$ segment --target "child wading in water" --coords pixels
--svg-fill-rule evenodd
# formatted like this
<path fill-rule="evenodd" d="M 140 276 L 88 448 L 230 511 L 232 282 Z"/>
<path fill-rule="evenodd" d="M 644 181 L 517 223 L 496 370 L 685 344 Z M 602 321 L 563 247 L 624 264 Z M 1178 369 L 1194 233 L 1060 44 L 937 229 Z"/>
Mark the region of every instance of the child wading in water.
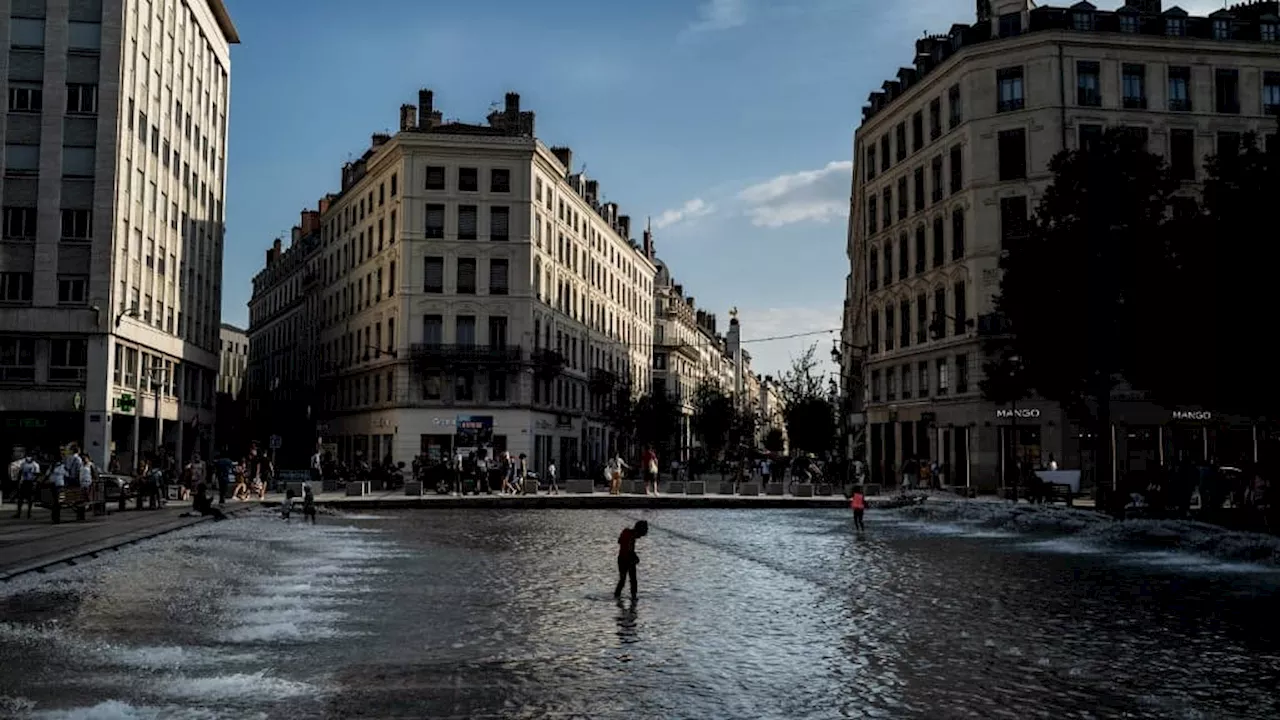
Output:
<path fill-rule="evenodd" d="M 636 574 L 639 560 L 635 550 L 635 544 L 636 540 L 647 535 L 648 527 L 647 521 L 641 520 L 632 528 L 626 528 L 621 531 L 618 541 L 619 545 L 618 566 L 620 577 L 614 593 L 614 597 L 620 597 L 629 577 L 631 588 L 631 599 L 636 599 L 638 590 Z"/>
<path fill-rule="evenodd" d="M 310 484 L 303 486 L 303 504 L 304 522 L 309 521 L 314 525 L 317 520 L 317 509 L 315 503 L 315 497 Z"/>
<path fill-rule="evenodd" d="M 851 502 L 851 507 L 854 517 L 855 527 L 858 532 L 865 532 L 864 519 L 864 514 L 866 506 L 865 498 L 862 486 L 854 486 Z"/>

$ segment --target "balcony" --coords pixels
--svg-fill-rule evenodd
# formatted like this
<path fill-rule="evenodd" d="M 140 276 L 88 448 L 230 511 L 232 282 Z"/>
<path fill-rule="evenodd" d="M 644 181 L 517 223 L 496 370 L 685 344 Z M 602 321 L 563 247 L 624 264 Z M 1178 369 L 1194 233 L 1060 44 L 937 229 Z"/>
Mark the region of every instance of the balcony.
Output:
<path fill-rule="evenodd" d="M 592 394 L 597 395 L 607 395 L 616 389 L 621 384 L 621 379 L 619 375 L 613 372 L 600 368 L 595 368 L 591 370 L 589 382 L 589 389 Z"/>
<path fill-rule="evenodd" d="M 540 379 L 545 381 L 555 379 L 563 372 L 565 365 L 565 358 L 561 353 L 547 349 L 535 349 L 532 354 L 531 361 L 535 375 Z"/>
<path fill-rule="evenodd" d="M 518 365 L 522 359 L 522 348 L 517 345 L 478 345 L 414 344 L 411 349 L 414 365 L 419 371 L 468 368 L 498 368 Z"/>

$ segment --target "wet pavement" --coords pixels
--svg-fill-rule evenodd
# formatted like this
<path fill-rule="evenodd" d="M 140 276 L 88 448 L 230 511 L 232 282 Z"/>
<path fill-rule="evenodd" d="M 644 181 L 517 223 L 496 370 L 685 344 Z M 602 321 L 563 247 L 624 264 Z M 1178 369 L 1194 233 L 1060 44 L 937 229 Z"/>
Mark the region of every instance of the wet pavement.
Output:
<path fill-rule="evenodd" d="M 12 582 L 0 598 L 0 717 L 67 718 L 822 718 L 1276 718 L 1274 688 L 1280 680 L 1280 624 L 1273 622 L 1280 574 L 1274 567 L 1224 562 L 1183 553 L 1085 545 L 1073 539 L 930 522 L 900 511 L 871 512 L 866 536 L 855 537 L 846 512 L 820 510 L 444 511 L 325 516 L 320 526 L 286 525 L 267 513 L 183 530 L 94 563 Z M 652 527 L 640 544 L 640 600 L 613 600 L 617 532 L 641 517 Z"/>

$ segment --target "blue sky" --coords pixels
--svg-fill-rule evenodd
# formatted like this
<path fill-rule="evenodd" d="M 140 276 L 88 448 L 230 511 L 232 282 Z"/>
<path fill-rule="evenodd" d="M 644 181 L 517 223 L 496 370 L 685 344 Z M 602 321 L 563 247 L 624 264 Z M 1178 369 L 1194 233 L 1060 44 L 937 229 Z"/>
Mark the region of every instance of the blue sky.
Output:
<path fill-rule="evenodd" d="M 549 144 L 568 144 L 610 200 L 619 203 L 638 228 L 651 216 L 659 252 L 699 305 L 719 314 L 724 325 L 729 307 L 740 309 L 746 339 L 839 327 L 847 263 L 844 255 L 852 138 L 866 94 L 911 61 L 914 38 L 972 18 L 973 0 L 916 0 L 888 3 L 863 0 L 651 0 L 641 3 L 598 3 L 585 0 L 454 2 L 439 0 L 226 0 L 243 42 L 234 48 L 223 320 L 245 326 L 251 276 L 262 266 L 264 250 L 298 221 L 298 213 L 338 186 L 340 165 L 366 149 L 372 132 L 394 130 L 399 104 L 415 102 L 419 87 L 431 87 L 444 116 L 478 122 L 507 91 L 520 92 L 524 108 L 536 111 L 538 136 Z M 756 372 L 777 372 L 815 339 L 825 357 L 831 339 L 825 337 L 750 345 Z"/>

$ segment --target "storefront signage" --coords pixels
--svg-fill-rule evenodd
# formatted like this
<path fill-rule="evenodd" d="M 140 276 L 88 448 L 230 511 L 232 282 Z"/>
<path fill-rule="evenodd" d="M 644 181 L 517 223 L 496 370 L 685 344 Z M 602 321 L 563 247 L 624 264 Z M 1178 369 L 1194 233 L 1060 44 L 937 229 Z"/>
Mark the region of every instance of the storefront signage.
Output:
<path fill-rule="evenodd" d="M 996 418 L 1001 419 L 1035 419 L 1041 417 L 1041 411 L 1035 407 L 1028 409 L 1000 409 L 996 411 Z"/>
<path fill-rule="evenodd" d="M 1174 411 L 1171 416 L 1175 420 L 1184 420 L 1207 421 L 1212 419 L 1212 413 L 1208 411 Z"/>
<path fill-rule="evenodd" d="M 456 421 L 454 418 L 441 418 L 437 417 L 432 419 L 432 424 L 436 426 L 446 426 L 451 427 L 455 425 Z"/>
<path fill-rule="evenodd" d="M 493 416 L 458 416 L 457 421 L 457 426 L 460 431 L 465 432 L 480 432 L 486 430 L 492 430 L 493 424 Z"/>

